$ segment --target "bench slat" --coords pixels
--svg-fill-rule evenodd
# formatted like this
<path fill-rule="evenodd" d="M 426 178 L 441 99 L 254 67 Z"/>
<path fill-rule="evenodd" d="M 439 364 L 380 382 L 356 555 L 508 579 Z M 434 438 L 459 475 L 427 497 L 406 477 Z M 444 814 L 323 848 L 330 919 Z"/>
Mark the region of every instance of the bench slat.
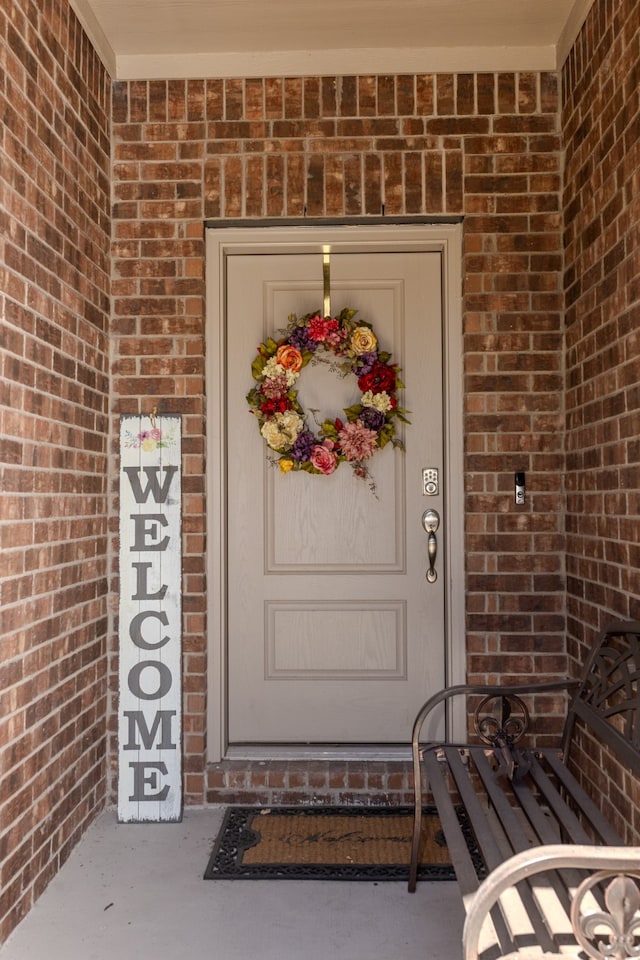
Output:
<path fill-rule="evenodd" d="M 436 764 L 439 782 L 445 791 L 441 798 L 434 797 L 439 810 L 447 809 L 447 816 L 441 820 L 456 872 L 463 893 L 475 892 L 479 884 L 476 870 L 458 820 L 445 777 L 443 767 L 447 766 L 451 772 L 459 794 L 472 827 L 476 824 L 484 821 L 486 812 L 475 793 L 469 779 L 467 767 L 463 762 L 458 749 L 454 747 L 448 747 L 444 749 L 446 765 L 434 758 L 430 766 Z M 492 835 L 488 830 L 474 830 L 475 837 L 486 865 L 500 863 L 503 859 Z M 513 950 L 515 946 L 499 907 L 494 907 L 491 914 L 495 934 L 502 954 Z M 451 838 L 456 847 L 459 837 L 464 845 L 464 854 L 458 859 L 449 845 L 449 835 L 447 827 L 451 830 Z M 433 774 L 429 771 L 429 781 L 433 785 Z"/>
<path fill-rule="evenodd" d="M 615 830 L 607 821 L 570 772 L 563 764 L 557 750 L 540 751 L 540 756 L 546 761 L 553 775 L 557 776 L 561 789 L 565 790 L 581 814 L 585 814 L 599 834 L 602 842 L 609 845 L 622 845 L 623 841 Z M 566 801 L 539 762 L 535 761 L 532 765 L 532 777 L 556 817 L 561 835 L 547 840 L 540 834 L 542 842 L 554 843 L 561 839 L 576 843 L 591 845 L 595 842 L 584 828 L 579 816 L 567 805 Z M 574 871 L 560 871 L 569 892 L 576 889 L 584 878 L 584 874 Z M 605 905 L 603 892 L 595 887 L 592 893 L 601 910 Z"/>
<path fill-rule="evenodd" d="M 619 834 L 605 818 L 594 802 L 586 793 L 570 771 L 564 764 L 556 751 L 547 750 L 540 752 L 546 762 L 568 793 L 578 805 L 582 812 L 596 830 L 605 844 L 614 846 L 624 844 Z"/>
<path fill-rule="evenodd" d="M 504 847 L 500 847 L 493 833 L 479 826 L 486 827 L 487 807 L 482 802 L 476 792 L 470 778 L 468 765 L 464 763 L 458 751 L 447 749 L 445 753 L 446 758 L 462 801 L 472 826 L 487 869 L 492 870 L 504 861 Z"/>
<path fill-rule="evenodd" d="M 445 780 L 443 766 L 433 751 L 429 750 L 425 754 L 424 761 L 429 783 L 437 808 L 449 851 L 456 871 L 456 875 L 463 896 L 475 892 L 479 884 L 469 849 L 451 798 L 448 785 Z"/>
<path fill-rule="evenodd" d="M 549 788 L 551 812 L 560 814 L 555 820 L 540 806 L 539 798 L 532 791 L 532 786 L 537 786 L 541 772 L 538 761 L 528 755 L 531 764 L 530 773 L 526 781 L 515 781 L 511 784 L 514 794 L 518 800 L 523 811 L 541 844 L 552 844 L 561 842 L 561 829 L 564 825 L 564 818 L 568 811 L 561 797 L 556 793 L 554 798 L 552 784 L 546 778 Z M 583 878 L 578 871 L 563 870 L 547 875 L 565 912 L 569 916 L 571 905 L 570 891 L 578 887 Z"/>
<path fill-rule="evenodd" d="M 470 749 L 470 760 L 483 781 L 496 815 L 493 819 L 488 818 L 487 810 L 478 797 L 470 778 L 470 771 L 460 758 L 458 751 L 446 750 L 445 754 L 462 800 L 472 825 L 488 869 L 493 870 L 514 852 L 527 849 L 533 844 L 505 796 L 486 755 L 486 747 Z M 530 920 L 533 938 L 522 933 L 516 939 L 521 947 L 535 943 L 542 944 L 546 950 L 557 950 L 557 943 L 549 935 L 546 919 L 529 884 L 524 882 L 517 886 L 518 893 Z M 498 930 L 498 918 L 492 913 L 494 924 Z"/>
<path fill-rule="evenodd" d="M 544 833 L 540 834 L 542 841 L 552 843 L 559 842 L 568 836 L 571 842 L 585 844 L 589 844 L 593 842 L 575 814 L 559 793 L 556 785 L 551 782 L 548 776 L 541 766 L 538 760 L 533 760 L 531 767 L 531 775 L 542 796 L 547 803 L 556 820 L 561 834 L 549 834 L 549 839 L 543 839 Z M 538 805 L 538 820 L 545 815 Z"/>
<path fill-rule="evenodd" d="M 517 817 L 514 807 L 508 801 L 501 778 L 496 777 L 494 768 L 490 764 L 485 752 L 480 749 L 473 748 L 470 752 L 477 770 L 481 778 L 490 803 L 494 808 L 502 824 L 512 852 L 519 852 L 528 848 L 532 845 L 529 838 L 525 832 L 522 821 Z"/>
<path fill-rule="evenodd" d="M 503 778 L 497 778 L 484 749 L 474 747 L 470 752 L 477 771 L 481 778 L 491 805 L 494 809 L 510 848 L 509 855 L 527 850 L 536 845 L 537 841 L 526 830 L 514 807 L 510 804 L 504 789 Z M 518 890 L 527 910 L 536 935 L 536 942 L 547 951 L 555 952 L 559 948 L 556 940 L 550 935 L 544 913 L 540 908 L 537 896 L 527 881 L 518 885 Z M 547 882 L 553 889 L 565 910 L 566 896 L 557 877 L 551 873 Z M 485 814 L 484 829 L 486 830 L 487 819 Z M 490 865 L 493 870 L 497 865 Z M 500 862 L 505 861 L 502 855 Z"/>

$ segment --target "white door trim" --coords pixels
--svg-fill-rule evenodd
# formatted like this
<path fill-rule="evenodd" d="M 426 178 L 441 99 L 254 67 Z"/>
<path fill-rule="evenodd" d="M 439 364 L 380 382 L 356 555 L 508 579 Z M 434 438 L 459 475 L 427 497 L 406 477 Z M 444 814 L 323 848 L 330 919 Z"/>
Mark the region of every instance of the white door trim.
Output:
<path fill-rule="evenodd" d="M 206 338 L 207 426 L 207 571 L 208 707 L 207 724 L 208 762 L 217 762 L 227 755 L 225 622 L 226 488 L 224 455 L 225 445 L 225 259 L 234 253 L 321 251 L 324 244 L 360 252 L 380 250 L 441 252 L 442 262 L 443 316 L 443 403 L 445 455 L 444 480 L 448 506 L 444 526 L 446 581 L 446 676 L 448 684 L 465 682 L 466 666 L 463 531 L 463 361 L 461 295 L 462 276 L 461 269 L 462 232 L 460 224 L 395 224 L 370 226 L 259 226 L 206 229 L 206 272 L 207 316 Z M 464 729 L 464 705 L 447 718 L 452 735 L 461 739 Z M 359 751 L 350 747 L 344 749 L 350 758 L 360 759 Z"/>

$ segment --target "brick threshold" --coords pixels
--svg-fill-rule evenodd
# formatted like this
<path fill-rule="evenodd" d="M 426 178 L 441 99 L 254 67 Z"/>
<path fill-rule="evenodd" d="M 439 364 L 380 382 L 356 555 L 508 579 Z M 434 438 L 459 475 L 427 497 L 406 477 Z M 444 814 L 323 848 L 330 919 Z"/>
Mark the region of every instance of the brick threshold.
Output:
<path fill-rule="evenodd" d="M 262 760 L 231 759 L 208 765 L 206 776 L 206 802 L 213 804 L 285 805 L 303 805 L 308 804 L 382 806 L 410 805 L 414 800 L 411 782 L 411 762 L 407 760 L 340 760 L 328 759 Z"/>

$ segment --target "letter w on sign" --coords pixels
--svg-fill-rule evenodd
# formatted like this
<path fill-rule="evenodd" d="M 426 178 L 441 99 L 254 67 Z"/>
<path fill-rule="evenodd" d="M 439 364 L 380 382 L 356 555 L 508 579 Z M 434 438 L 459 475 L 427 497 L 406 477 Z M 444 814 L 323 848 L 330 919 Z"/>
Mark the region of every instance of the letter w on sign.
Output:
<path fill-rule="evenodd" d="M 180 416 L 146 417 L 141 415 L 121 417 L 120 442 L 119 660 L 118 751 L 118 817 L 122 822 L 177 821 L 182 816 L 181 599 L 181 426 Z"/>

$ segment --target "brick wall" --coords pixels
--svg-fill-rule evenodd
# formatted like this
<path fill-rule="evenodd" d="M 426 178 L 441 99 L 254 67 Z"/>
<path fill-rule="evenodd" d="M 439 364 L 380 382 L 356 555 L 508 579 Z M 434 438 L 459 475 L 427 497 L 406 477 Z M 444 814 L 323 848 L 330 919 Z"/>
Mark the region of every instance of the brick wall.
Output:
<path fill-rule="evenodd" d="M 556 75 L 523 73 L 278 79 L 119 82 L 113 88 L 113 167 L 114 215 L 113 272 L 114 413 L 148 412 L 153 407 L 185 414 L 185 661 L 186 797 L 195 803 L 205 796 L 204 483 L 204 219 L 424 215 L 464 215 L 464 276 L 466 540 L 469 674 L 472 679 L 554 676 L 564 672 L 562 273 L 560 193 L 561 159 Z M 528 499 L 525 508 L 513 509 L 513 471 L 527 471 Z"/>
<path fill-rule="evenodd" d="M 468 669 L 472 680 L 564 673 L 564 409 L 562 256 L 566 251 L 567 603 L 570 657 L 577 660 L 599 624 L 613 615 L 640 616 L 636 575 L 639 565 L 638 233 L 640 184 L 638 134 L 639 11 L 633 0 L 597 0 L 563 71 L 562 128 L 567 151 L 564 190 L 556 76 L 532 73 L 134 82 L 114 84 L 111 119 L 108 79 L 65 2 L 11 0 L 0 12 L 1 319 L 0 364 L 2 627 L 0 642 L 0 940 L 9 932 L 52 876 L 105 798 L 106 673 L 115 704 L 116 642 L 107 625 L 109 536 L 116 532 L 115 476 L 108 487 L 109 384 L 113 388 L 112 416 L 158 407 L 184 414 L 184 622 L 186 797 L 191 803 L 215 798 L 217 790 L 265 787 L 274 790 L 379 791 L 381 799 L 406 789 L 406 771 L 342 769 L 221 769 L 205 767 L 205 474 L 203 219 L 464 214 L 465 485 Z M 627 823 L 632 816 L 612 785 L 623 780 L 604 757 L 596 784 Z M 112 310 L 113 378 L 108 365 L 109 194 L 113 189 Z M 527 470 L 528 498 L 525 509 L 512 509 L 512 482 L 515 469 Z M 551 731 L 558 705 L 551 697 L 542 705 Z M 113 164 L 109 169 L 110 119 L 113 123 Z M 637 785 L 627 783 L 627 796 L 637 799 Z"/>
<path fill-rule="evenodd" d="M 567 599 L 570 656 L 611 615 L 638 616 L 638 566 L 638 267 L 638 11 L 633 0 L 597 0 L 562 76 L 566 172 L 563 198 L 557 78 L 550 73 L 121 82 L 113 87 L 112 379 L 108 365 L 109 219 L 109 81 L 65 3 L 12 0 L 0 12 L 1 311 L 2 631 L 0 642 L 0 859 L 0 939 L 5 936 L 49 880 L 105 797 L 106 672 L 116 704 L 116 638 L 107 626 L 108 537 L 117 531 L 115 475 L 108 488 L 108 385 L 112 383 L 111 416 L 158 407 L 184 416 L 184 542 L 185 790 L 188 803 L 216 798 L 216 790 L 254 788 L 265 771 L 206 769 L 204 310 L 204 219 L 464 214 L 465 486 L 468 669 L 471 680 L 564 674 L 564 412 L 562 256 L 566 250 L 567 344 Z M 266 776 L 269 789 L 370 790 L 405 791 L 406 771 L 273 769 Z M 527 507 L 513 509 L 512 484 L 515 469 L 527 471 Z M 550 697 L 543 705 L 550 731 L 559 705 Z M 619 791 L 610 798 L 624 821 Z"/>
<path fill-rule="evenodd" d="M 55 873 L 104 800 L 106 777 L 105 750 L 107 599 L 107 498 L 109 219 L 109 80 L 65 3 L 10 0 L 0 8 L 0 371 L 0 483 L 1 487 L 0 560 L 2 619 L 0 646 L 0 942 L 9 933 Z"/>
<path fill-rule="evenodd" d="M 566 133 L 566 184 L 564 189 L 567 311 L 567 536 L 568 611 L 571 636 L 589 638 L 598 627 L 616 616 L 640 618 L 638 571 L 640 567 L 640 496 L 639 492 L 640 432 L 640 235 L 637 227 L 640 220 L 640 101 L 638 95 L 640 72 L 640 8 L 631 0 L 596 3 L 563 71 L 563 122 Z"/>
<path fill-rule="evenodd" d="M 640 210 L 640 9 L 635 0 L 597 1 L 564 67 L 562 115 L 566 141 L 565 208 L 566 292 L 567 600 L 569 656 L 580 661 L 598 628 L 616 617 L 640 619 L 640 481 Z M 629 829 L 633 823 L 638 838 L 637 805 L 638 787 L 609 760 L 585 765 L 583 769 L 594 772 L 596 791 Z"/>

